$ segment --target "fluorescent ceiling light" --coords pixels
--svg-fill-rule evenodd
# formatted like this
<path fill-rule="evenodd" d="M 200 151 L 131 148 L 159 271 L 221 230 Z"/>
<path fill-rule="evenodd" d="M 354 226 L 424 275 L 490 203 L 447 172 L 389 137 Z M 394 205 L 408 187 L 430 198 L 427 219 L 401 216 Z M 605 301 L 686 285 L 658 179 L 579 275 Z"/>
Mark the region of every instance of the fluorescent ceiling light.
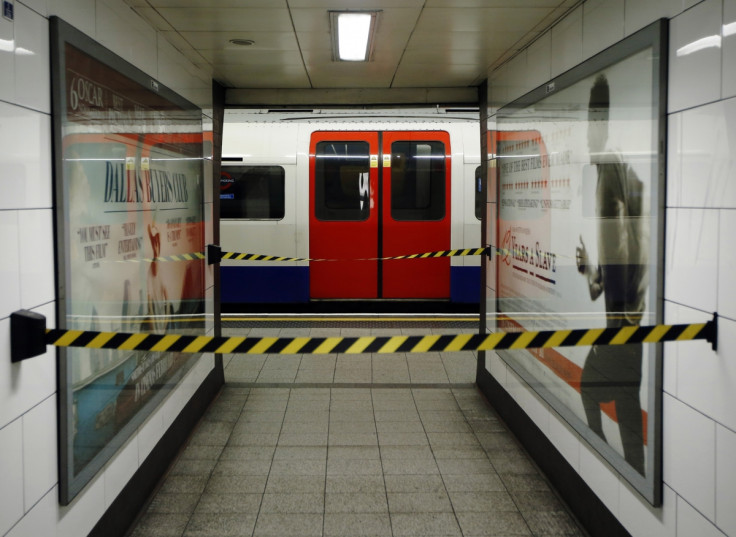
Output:
<path fill-rule="evenodd" d="M 370 12 L 340 12 L 330 11 L 332 34 L 333 54 L 334 60 L 347 61 L 369 61 L 372 50 L 376 21 L 378 12 L 374 11 Z"/>

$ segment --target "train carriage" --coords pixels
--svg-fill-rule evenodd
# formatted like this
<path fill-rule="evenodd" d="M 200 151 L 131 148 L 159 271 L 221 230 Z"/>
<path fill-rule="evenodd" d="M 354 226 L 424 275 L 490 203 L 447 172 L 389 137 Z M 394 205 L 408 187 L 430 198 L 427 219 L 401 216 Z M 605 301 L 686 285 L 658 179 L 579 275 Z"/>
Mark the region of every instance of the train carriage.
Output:
<path fill-rule="evenodd" d="M 466 304 L 478 303 L 480 290 L 480 256 L 444 257 L 429 259 L 386 259 L 414 254 L 480 246 L 480 149 L 477 113 L 419 112 L 363 115 L 332 112 L 300 114 L 227 111 L 224 124 L 220 203 L 222 251 L 261 254 L 306 259 L 302 261 L 222 261 L 222 304 L 305 303 L 326 300 L 435 300 Z"/>

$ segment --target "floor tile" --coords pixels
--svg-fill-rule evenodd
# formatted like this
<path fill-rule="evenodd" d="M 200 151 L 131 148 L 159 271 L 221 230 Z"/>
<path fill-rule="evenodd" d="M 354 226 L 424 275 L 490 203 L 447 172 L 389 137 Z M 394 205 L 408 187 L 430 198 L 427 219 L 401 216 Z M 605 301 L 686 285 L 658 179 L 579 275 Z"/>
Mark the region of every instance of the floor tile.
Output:
<path fill-rule="evenodd" d="M 263 495 L 260 513 L 323 513 L 325 509 L 325 496 L 321 493 L 267 493 Z"/>
<path fill-rule="evenodd" d="M 235 537 L 251 534 L 255 525 L 257 515 L 248 513 L 239 513 L 235 514 L 229 513 L 195 513 L 190 520 L 183 537 Z"/>
<path fill-rule="evenodd" d="M 385 492 L 371 492 L 350 493 L 342 492 L 336 493 L 328 492 L 325 496 L 325 513 L 388 513 L 387 501 Z"/>
<path fill-rule="evenodd" d="M 473 383 L 477 358 L 474 353 L 429 353 L 423 356 L 400 353 L 388 355 L 241 356 L 226 362 L 226 386 L 196 428 L 130 537 L 259 536 L 388 536 L 555 535 L 581 536 L 578 526 L 538 470 Z M 335 335 L 340 328 L 289 328 L 253 328 L 254 333 L 281 333 Z M 393 332 L 429 333 L 433 330 L 408 327 Z M 378 329 L 350 328 L 345 333 L 372 333 Z"/>
<path fill-rule="evenodd" d="M 195 512 L 200 513 L 248 513 L 257 514 L 260 508 L 263 494 L 257 493 L 233 494 L 213 493 L 206 493 L 202 494 L 196 507 Z"/>
<path fill-rule="evenodd" d="M 389 492 L 387 495 L 390 514 L 399 513 L 415 513 L 438 512 L 452 512 L 452 507 L 449 498 L 445 492 L 424 493 L 405 493 Z"/>
<path fill-rule="evenodd" d="M 366 513 L 360 513 L 356 514 L 348 513 L 326 513 L 324 523 L 324 537 L 343 537 L 347 536 L 364 537 L 391 537 L 391 523 L 388 514 Z"/>
<path fill-rule="evenodd" d="M 433 536 L 461 537 L 462 535 L 460 528 L 454 514 L 450 513 L 391 513 L 391 520 L 393 535 L 396 537 L 414 536 L 418 537 Z"/>
<path fill-rule="evenodd" d="M 253 537 L 288 537 L 292 536 L 299 537 L 317 537 L 322 535 L 323 521 L 323 514 L 287 514 L 261 513 L 258 517 Z"/>

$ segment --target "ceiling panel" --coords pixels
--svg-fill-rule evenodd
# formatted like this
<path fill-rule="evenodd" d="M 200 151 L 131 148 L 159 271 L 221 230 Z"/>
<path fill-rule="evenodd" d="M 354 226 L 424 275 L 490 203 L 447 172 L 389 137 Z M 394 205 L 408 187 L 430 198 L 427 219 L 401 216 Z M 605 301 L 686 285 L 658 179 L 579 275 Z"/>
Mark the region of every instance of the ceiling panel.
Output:
<path fill-rule="evenodd" d="M 292 31 L 292 24 L 287 10 L 278 8 L 270 9 L 255 8 L 251 9 L 245 8 L 159 8 L 159 13 L 175 28 L 179 31 L 227 31 L 231 30 L 242 31 Z"/>
<path fill-rule="evenodd" d="M 251 65 L 266 65 L 301 66 L 303 69 L 303 63 L 301 55 L 298 51 L 258 50 L 250 50 L 249 48 L 240 51 L 222 50 L 208 50 L 210 49 L 199 50 L 199 53 L 208 61 L 214 64 L 229 64 L 246 66 Z"/>
<path fill-rule="evenodd" d="M 251 31 L 205 32 L 188 32 L 181 32 L 182 37 L 193 47 L 198 49 L 219 50 L 230 50 L 234 52 L 245 48 L 240 46 L 229 43 L 230 39 L 252 39 L 255 43 L 250 47 L 244 47 L 250 50 L 287 50 L 298 51 L 299 49 L 296 37 L 293 32 L 255 32 Z"/>
<path fill-rule="evenodd" d="M 491 32 L 505 28 L 517 28 L 523 31 L 531 28 L 548 13 L 548 9 L 542 8 L 496 8 L 458 9 L 438 8 L 436 9 L 424 9 L 416 28 L 416 32 L 456 32 L 461 31 L 484 32 Z"/>
<path fill-rule="evenodd" d="M 562 5 L 572 3 L 568 0 L 426 0 L 425 5 L 426 8 L 436 8 L 441 7 L 457 9 L 460 8 L 502 8 L 506 7 L 521 8 L 544 8 L 548 10 Z"/>
<path fill-rule="evenodd" d="M 478 84 L 488 76 L 489 69 L 495 68 L 550 26 L 567 11 L 582 4 L 581 0 L 210 0 L 123 0 L 161 32 L 163 37 L 205 71 L 228 88 L 259 89 L 311 89 L 316 90 L 365 89 L 420 88 L 435 91 L 439 88 L 461 88 Z M 372 61 L 365 63 L 333 62 L 329 10 L 345 9 L 380 11 Z M 230 39 L 249 39 L 255 42 L 250 48 L 231 45 Z"/>

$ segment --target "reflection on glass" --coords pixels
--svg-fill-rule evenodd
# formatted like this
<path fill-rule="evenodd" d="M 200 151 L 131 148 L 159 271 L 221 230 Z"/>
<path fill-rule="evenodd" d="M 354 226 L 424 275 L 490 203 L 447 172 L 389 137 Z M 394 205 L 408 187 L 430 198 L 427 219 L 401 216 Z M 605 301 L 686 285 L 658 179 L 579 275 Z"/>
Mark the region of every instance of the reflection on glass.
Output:
<path fill-rule="evenodd" d="M 221 170 L 220 187 L 220 218 L 265 219 L 283 219 L 285 212 L 285 175 L 284 168 L 280 166 L 227 166 Z"/>
<path fill-rule="evenodd" d="M 497 287 L 497 328 L 506 332 L 631 327 L 658 322 L 659 258 L 656 241 L 658 221 L 657 207 L 661 131 L 658 118 L 663 109 L 658 100 L 659 64 L 650 41 L 638 51 L 594 70 L 581 68 L 578 80 L 568 77 L 551 91 L 541 88 L 498 111 L 494 144 L 498 156 Z M 657 502 L 658 433 L 661 368 L 656 345 L 635 343 L 624 345 L 606 345 L 500 351 L 502 358 L 601 454 L 651 501 Z"/>
<path fill-rule="evenodd" d="M 370 164 L 369 143 L 359 141 L 341 141 L 339 142 L 319 142 L 316 147 L 315 182 L 315 214 L 318 219 L 325 221 L 357 221 L 368 220 L 370 213 L 370 182 L 369 178 Z"/>
<path fill-rule="evenodd" d="M 421 141 L 401 141 L 392 143 L 391 150 L 391 216 L 396 221 L 412 221 L 443 220 L 445 213 L 445 150 L 443 142 Z"/>

